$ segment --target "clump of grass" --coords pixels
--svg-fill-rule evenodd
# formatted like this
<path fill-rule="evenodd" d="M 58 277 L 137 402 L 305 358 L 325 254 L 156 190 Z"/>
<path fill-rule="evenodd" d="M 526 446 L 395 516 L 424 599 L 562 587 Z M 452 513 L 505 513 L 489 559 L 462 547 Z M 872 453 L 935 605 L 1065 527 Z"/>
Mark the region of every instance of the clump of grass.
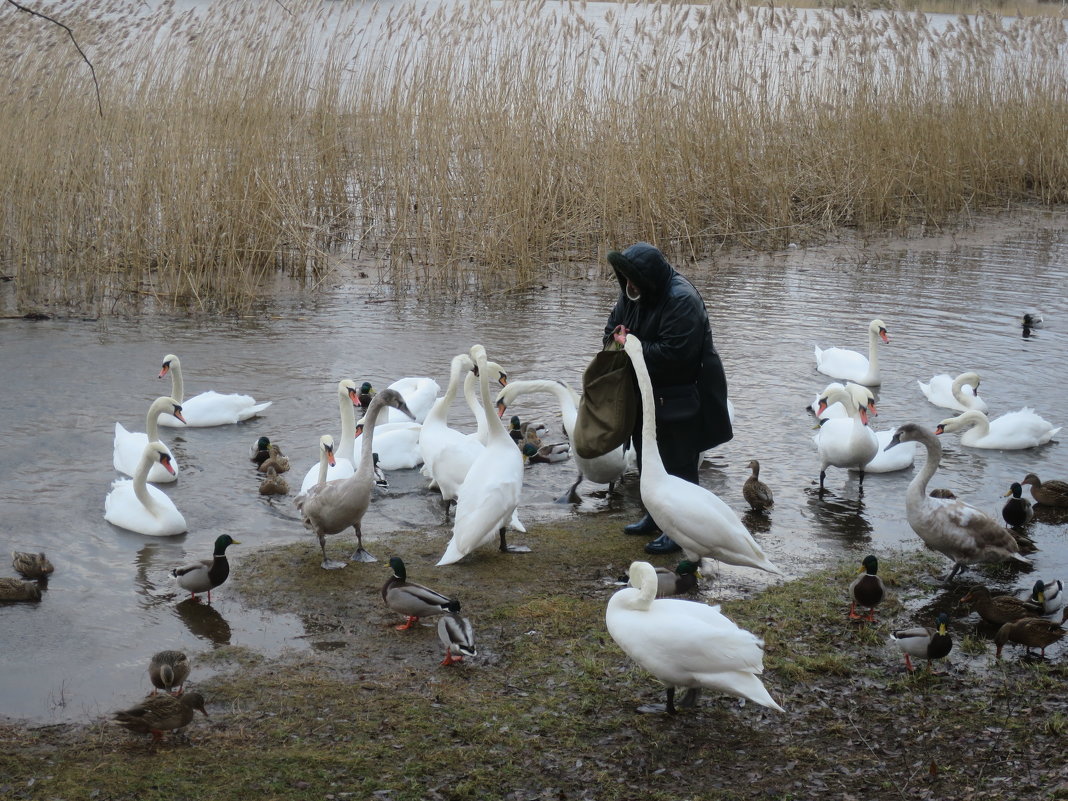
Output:
<path fill-rule="evenodd" d="M 755 248 L 811 241 L 842 225 L 868 231 L 944 224 L 960 212 L 1020 201 L 1068 201 L 1068 157 L 1060 143 L 1068 122 L 1068 76 L 1061 18 L 1002 18 L 986 13 L 937 25 L 918 13 L 890 12 L 875 18 L 853 6 L 816 13 L 733 2 L 701 6 L 641 3 L 610 9 L 470 0 L 458 6 L 368 6 L 294 0 L 284 3 L 236 2 L 182 14 L 169 2 L 154 10 L 134 0 L 98 0 L 56 10 L 82 43 L 99 76 L 104 114 L 99 116 L 90 77 L 59 28 L 9 8 L 0 18 L 0 70 L 6 93 L 0 116 L 0 266 L 17 280 L 17 303 L 112 308 L 129 302 L 233 309 L 249 304 L 283 271 L 315 282 L 342 252 L 383 266 L 380 277 L 399 288 L 523 282 L 597 261 L 603 251 L 641 238 L 657 242 L 675 259 L 706 257 L 727 241 Z"/>

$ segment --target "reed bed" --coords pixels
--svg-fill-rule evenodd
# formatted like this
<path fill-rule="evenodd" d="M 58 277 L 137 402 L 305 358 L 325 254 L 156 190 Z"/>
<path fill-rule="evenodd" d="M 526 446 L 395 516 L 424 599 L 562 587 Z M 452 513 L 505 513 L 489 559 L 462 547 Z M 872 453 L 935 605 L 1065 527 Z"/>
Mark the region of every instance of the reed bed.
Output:
<path fill-rule="evenodd" d="M 929 18 L 919 12 L 785 9 L 765 6 L 626 3 L 617 5 L 471 0 L 443 3 L 206 2 L 186 5 L 101 0 L 45 6 L 72 29 L 99 77 L 101 115 L 88 69 L 61 28 L 0 5 L 0 69 L 6 97 L 0 112 L 0 272 L 14 277 L 18 304 L 109 310 L 136 301 L 224 310 L 248 306 L 279 273 L 319 281 L 340 256 L 355 258 L 399 290 L 533 282 L 598 264 L 605 250 L 643 239 L 657 242 L 676 259 L 706 257 L 727 242 L 760 249 L 816 240 L 843 226 L 869 231 L 946 223 L 962 212 L 1019 202 L 1064 203 L 1068 198 L 1068 35 L 1063 16 Z"/>

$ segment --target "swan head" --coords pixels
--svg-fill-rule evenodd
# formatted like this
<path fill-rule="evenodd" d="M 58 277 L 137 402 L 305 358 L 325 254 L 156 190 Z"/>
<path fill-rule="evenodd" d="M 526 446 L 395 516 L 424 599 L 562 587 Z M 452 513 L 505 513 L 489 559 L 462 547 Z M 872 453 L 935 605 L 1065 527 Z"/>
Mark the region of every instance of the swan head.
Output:
<path fill-rule="evenodd" d="M 880 337 L 884 343 L 889 343 L 890 339 L 884 322 L 880 319 L 874 319 L 869 325 L 869 330 L 871 335 Z"/>
<path fill-rule="evenodd" d="M 935 449 L 940 453 L 941 447 L 936 437 L 917 424 L 913 423 L 905 423 L 898 427 L 887 446 L 883 450 L 885 451 L 903 442 L 918 441 L 922 442 L 926 445 Z"/>
<path fill-rule="evenodd" d="M 867 387 L 849 381 L 846 386 L 846 390 L 853 400 L 857 408 L 862 421 L 866 424 L 868 423 L 868 415 L 877 416 L 878 414 L 875 403 L 875 397 L 873 392 Z"/>
<path fill-rule="evenodd" d="M 319 446 L 321 457 L 324 453 L 330 466 L 335 466 L 334 449 L 334 442 L 331 435 L 324 435 L 320 437 Z"/>
<path fill-rule="evenodd" d="M 937 426 L 935 432 L 937 434 L 948 433 L 952 433 L 968 429 L 981 421 L 981 419 L 986 419 L 984 414 L 976 410 L 970 410 L 959 415 L 942 420 Z"/>
<path fill-rule="evenodd" d="M 957 376 L 953 383 L 954 388 L 958 388 L 967 384 L 972 387 L 974 395 L 978 395 L 978 390 L 980 383 L 980 375 L 975 372 L 966 372 Z"/>
<path fill-rule="evenodd" d="M 398 391 L 387 388 L 377 393 L 372 401 L 372 409 L 376 406 L 388 405 L 400 411 L 413 420 L 415 417 Z M 370 417 L 370 408 L 368 412 Z"/>
<path fill-rule="evenodd" d="M 161 379 L 167 375 L 169 371 L 180 369 L 180 360 L 175 354 L 167 354 L 163 360 L 161 369 L 157 377 Z"/>
<path fill-rule="evenodd" d="M 152 461 L 158 461 L 172 476 L 177 474 L 171 462 L 171 457 L 167 450 L 166 446 L 159 441 L 153 441 L 146 445 L 144 452 Z M 146 457 L 142 455 L 142 460 Z"/>
<path fill-rule="evenodd" d="M 354 380 L 349 379 L 345 379 L 338 382 L 338 391 L 340 396 L 347 396 L 354 406 L 359 406 L 359 390 Z"/>

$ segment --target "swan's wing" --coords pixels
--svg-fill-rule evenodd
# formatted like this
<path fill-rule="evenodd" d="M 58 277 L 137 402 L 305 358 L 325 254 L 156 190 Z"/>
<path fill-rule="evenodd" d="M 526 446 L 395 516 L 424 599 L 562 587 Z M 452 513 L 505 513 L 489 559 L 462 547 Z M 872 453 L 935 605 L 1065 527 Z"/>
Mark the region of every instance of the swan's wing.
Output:
<path fill-rule="evenodd" d="M 182 404 L 182 413 L 190 427 L 206 427 L 229 424 L 248 419 L 269 406 L 271 402 L 257 404 L 256 400 L 251 396 L 243 394 L 224 394 L 209 390 L 186 400 Z M 166 415 L 161 415 L 159 424 L 164 424 Z"/>

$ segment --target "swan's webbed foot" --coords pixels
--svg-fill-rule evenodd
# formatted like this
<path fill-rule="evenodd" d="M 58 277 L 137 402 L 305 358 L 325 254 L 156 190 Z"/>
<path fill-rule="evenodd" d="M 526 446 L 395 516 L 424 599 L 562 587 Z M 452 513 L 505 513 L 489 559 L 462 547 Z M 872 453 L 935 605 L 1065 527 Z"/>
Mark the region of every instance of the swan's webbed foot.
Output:
<path fill-rule="evenodd" d="M 506 540 L 505 528 L 501 528 L 499 532 L 500 542 L 500 550 L 503 552 L 516 554 L 523 553 L 528 553 L 532 550 L 528 546 L 522 545 L 509 545 Z"/>
<path fill-rule="evenodd" d="M 676 712 L 673 705 L 669 710 L 666 704 L 645 704 L 636 708 L 636 711 L 643 714 L 663 713 L 667 712 L 674 715 Z"/>
<path fill-rule="evenodd" d="M 364 549 L 361 543 L 357 549 L 350 557 L 350 560 L 354 562 L 378 562 L 377 558 Z"/>
<path fill-rule="evenodd" d="M 577 504 L 581 503 L 581 499 L 577 492 L 577 488 L 582 482 L 584 478 L 580 472 L 577 479 L 569 488 L 567 492 L 554 502 L 558 504 Z"/>
<path fill-rule="evenodd" d="M 347 563 L 340 561 L 329 559 L 324 557 L 324 559 L 321 564 L 321 569 L 332 570 L 345 568 Z"/>

